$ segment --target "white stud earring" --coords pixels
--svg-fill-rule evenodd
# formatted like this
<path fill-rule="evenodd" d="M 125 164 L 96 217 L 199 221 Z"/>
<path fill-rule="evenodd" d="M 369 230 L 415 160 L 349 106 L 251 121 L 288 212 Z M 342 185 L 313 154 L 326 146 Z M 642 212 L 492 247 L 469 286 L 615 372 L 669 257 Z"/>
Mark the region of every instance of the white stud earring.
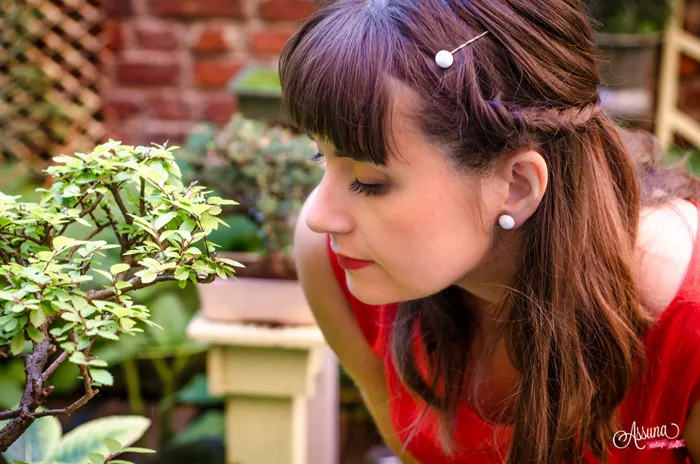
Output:
<path fill-rule="evenodd" d="M 500 226 L 504 229 L 509 230 L 514 228 L 515 226 L 515 221 L 513 217 L 509 215 L 504 214 L 499 217 L 498 221 Z"/>

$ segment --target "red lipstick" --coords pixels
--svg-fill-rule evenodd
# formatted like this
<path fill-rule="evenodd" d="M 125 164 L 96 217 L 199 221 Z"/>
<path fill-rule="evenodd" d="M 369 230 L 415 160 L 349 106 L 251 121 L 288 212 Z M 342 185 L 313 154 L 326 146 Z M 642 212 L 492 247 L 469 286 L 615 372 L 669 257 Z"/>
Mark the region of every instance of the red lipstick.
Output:
<path fill-rule="evenodd" d="M 338 261 L 341 267 L 347 270 L 358 270 L 364 268 L 373 264 L 373 261 L 352 259 L 341 255 L 337 255 Z"/>

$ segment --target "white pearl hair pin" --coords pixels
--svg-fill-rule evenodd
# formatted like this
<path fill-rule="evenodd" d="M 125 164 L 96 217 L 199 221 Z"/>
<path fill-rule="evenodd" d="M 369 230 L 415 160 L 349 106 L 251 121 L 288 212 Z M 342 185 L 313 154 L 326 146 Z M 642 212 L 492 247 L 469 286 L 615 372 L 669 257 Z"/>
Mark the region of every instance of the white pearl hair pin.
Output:
<path fill-rule="evenodd" d="M 439 66 L 444 69 L 451 67 L 454 61 L 454 54 L 461 49 L 477 40 L 487 34 L 489 33 L 486 31 L 481 34 L 473 38 L 461 45 L 451 52 L 446 50 L 440 50 L 435 56 L 435 60 L 438 65 Z"/>
<path fill-rule="evenodd" d="M 515 226 L 515 221 L 513 217 L 509 215 L 504 214 L 499 217 L 498 221 L 500 226 L 504 229 L 509 230 L 514 228 Z"/>

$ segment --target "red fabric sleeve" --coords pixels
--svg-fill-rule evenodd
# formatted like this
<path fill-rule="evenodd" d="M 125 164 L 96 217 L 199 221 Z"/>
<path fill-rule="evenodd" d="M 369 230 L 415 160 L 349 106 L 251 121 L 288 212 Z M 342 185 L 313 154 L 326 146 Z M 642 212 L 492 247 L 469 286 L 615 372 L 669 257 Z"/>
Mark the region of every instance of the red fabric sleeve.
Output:
<path fill-rule="evenodd" d="M 337 257 L 331 247 L 330 235 L 327 234 L 327 246 L 328 252 L 335 277 L 352 309 L 356 320 L 362 332 L 372 351 L 375 355 L 379 355 L 381 350 L 380 343 L 381 311 L 380 306 L 374 306 L 365 304 L 356 299 L 350 292 L 348 288 L 343 268 L 339 265 Z"/>

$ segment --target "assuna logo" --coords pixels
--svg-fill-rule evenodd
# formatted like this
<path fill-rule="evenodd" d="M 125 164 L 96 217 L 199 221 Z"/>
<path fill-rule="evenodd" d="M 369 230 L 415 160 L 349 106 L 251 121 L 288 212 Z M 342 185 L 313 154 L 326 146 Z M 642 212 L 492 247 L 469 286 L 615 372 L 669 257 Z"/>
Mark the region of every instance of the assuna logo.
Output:
<path fill-rule="evenodd" d="M 637 449 L 668 448 L 674 448 L 685 447 L 684 440 L 675 440 L 680 434 L 680 429 L 677 424 L 672 423 L 667 427 L 666 425 L 650 427 L 646 428 L 642 426 L 637 427 L 636 421 L 632 423 L 630 431 L 621 430 L 615 433 L 613 437 L 613 443 L 617 448 L 622 449 L 626 448 L 633 442 Z M 650 442 L 649 440 L 655 440 Z"/>

